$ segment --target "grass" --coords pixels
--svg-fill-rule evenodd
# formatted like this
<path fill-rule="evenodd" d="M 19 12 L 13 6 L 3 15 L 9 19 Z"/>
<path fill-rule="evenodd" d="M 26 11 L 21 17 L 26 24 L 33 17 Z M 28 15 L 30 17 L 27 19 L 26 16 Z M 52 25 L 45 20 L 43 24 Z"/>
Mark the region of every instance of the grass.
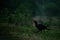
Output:
<path fill-rule="evenodd" d="M 22 37 L 21 40 L 23 39 L 24 40 L 59 40 L 60 38 L 60 33 L 59 35 L 60 31 L 58 29 L 54 30 L 50 30 L 50 31 L 43 30 L 42 32 L 36 33 L 34 33 L 38 30 L 34 27 L 31 28 L 27 27 L 25 28 L 24 26 L 21 30 L 23 30 L 20 32 L 22 32 L 20 37 Z M 34 28 L 35 28 L 35 29 L 34 30 Z"/>
<path fill-rule="evenodd" d="M 4 26 L 6 25 L 0 26 L 0 32 L 1 36 L 0 34 L 0 40 L 60 40 L 60 29 L 59 28 L 55 29 L 52 29 L 48 31 L 49 30 L 42 30 L 42 32 L 36 33 L 34 32 L 38 31 L 36 27 L 30 26 L 11 26 L 11 24 L 8 25 Z"/>
<path fill-rule="evenodd" d="M 4 24 L 1 23 L 0 25 L 0 40 L 60 40 L 60 28 L 54 28 L 56 26 L 57 27 L 57 26 L 59 23 L 58 24 L 59 20 L 58 19 L 54 19 L 52 18 L 52 23 L 51 23 L 51 27 L 52 29 L 48 31 L 48 30 L 42 30 L 42 32 L 39 32 L 39 33 L 34 33 L 38 31 L 37 28 L 33 26 L 15 26 L 14 24 L 8 24 L 8 23 L 4 23 Z M 47 25 L 48 24 L 50 25 L 50 24 L 47 22 L 47 20 L 49 21 L 48 19 L 42 19 L 43 20 L 43 23 L 45 21 L 44 25 Z M 56 18 L 56 17 L 55 17 Z M 55 26 L 54 25 L 55 25 Z M 54 26 L 54 27 L 53 26 Z"/>

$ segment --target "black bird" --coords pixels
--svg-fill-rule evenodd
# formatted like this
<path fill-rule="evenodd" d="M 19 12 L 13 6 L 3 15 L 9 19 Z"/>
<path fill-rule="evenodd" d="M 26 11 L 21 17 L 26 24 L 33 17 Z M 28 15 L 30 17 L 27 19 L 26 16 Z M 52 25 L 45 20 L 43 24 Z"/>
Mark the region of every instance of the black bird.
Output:
<path fill-rule="evenodd" d="M 46 29 L 48 30 L 50 29 L 46 28 L 48 27 L 40 23 L 39 25 L 36 20 L 35 22 L 34 20 L 35 25 L 39 31 L 38 32 Z"/>

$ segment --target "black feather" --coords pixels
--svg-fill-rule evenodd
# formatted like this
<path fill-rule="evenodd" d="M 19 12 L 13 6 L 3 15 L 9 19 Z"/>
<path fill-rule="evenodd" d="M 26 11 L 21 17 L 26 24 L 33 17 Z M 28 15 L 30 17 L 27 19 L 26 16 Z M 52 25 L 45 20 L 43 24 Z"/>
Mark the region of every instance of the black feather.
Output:
<path fill-rule="evenodd" d="M 34 21 L 35 25 L 39 31 L 46 30 L 44 29 L 50 30 L 47 28 L 48 27 L 42 24 L 38 24 L 37 21 Z"/>

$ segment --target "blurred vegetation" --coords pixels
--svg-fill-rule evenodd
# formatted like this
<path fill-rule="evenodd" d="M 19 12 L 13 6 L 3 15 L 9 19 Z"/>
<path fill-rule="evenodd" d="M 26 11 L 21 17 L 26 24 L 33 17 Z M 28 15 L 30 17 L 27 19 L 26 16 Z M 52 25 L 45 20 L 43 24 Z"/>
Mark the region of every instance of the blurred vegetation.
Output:
<path fill-rule="evenodd" d="M 0 40 L 60 40 L 60 0 L 0 0 Z M 40 16 L 42 20 L 44 25 L 48 26 L 48 28 L 52 29 L 48 31 L 49 30 L 43 30 L 42 32 L 36 33 L 35 33 L 37 30 L 37 28 L 32 25 L 33 18 L 36 16 Z"/>

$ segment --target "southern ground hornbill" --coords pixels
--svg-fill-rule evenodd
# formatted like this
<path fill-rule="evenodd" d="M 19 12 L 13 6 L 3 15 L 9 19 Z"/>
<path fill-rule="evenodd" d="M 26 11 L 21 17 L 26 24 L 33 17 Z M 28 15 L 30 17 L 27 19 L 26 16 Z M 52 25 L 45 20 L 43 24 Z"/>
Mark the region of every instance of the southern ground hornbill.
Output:
<path fill-rule="evenodd" d="M 43 25 L 42 23 L 38 23 L 38 22 L 34 20 L 34 23 L 37 28 L 39 31 L 38 32 L 46 29 L 49 30 L 47 27 L 48 26 Z"/>

